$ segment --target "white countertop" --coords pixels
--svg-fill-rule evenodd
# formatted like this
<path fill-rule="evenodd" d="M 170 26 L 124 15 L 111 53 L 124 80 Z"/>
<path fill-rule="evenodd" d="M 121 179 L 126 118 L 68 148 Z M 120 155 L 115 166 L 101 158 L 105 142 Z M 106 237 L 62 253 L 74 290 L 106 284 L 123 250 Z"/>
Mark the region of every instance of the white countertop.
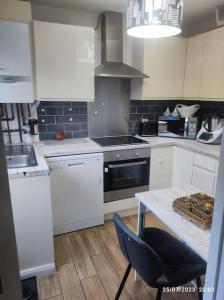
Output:
<path fill-rule="evenodd" d="M 40 147 L 45 157 L 67 155 L 84 154 L 110 151 L 123 150 L 150 147 L 150 145 L 148 144 L 129 145 L 113 146 L 103 147 L 99 145 L 93 141 L 89 138 L 79 138 L 77 139 L 68 139 L 61 141 L 52 141 L 52 140 L 40 142 Z"/>
<path fill-rule="evenodd" d="M 142 138 L 150 143 L 150 147 L 152 148 L 161 147 L 172 146 L 176 146 L 202 154 L 219 159 L 221 147 L 220 145 L 214 145 L 204 144 L 199 142 L 195 140 L 190 140 L 175 138 L 155 137 L 140 137 Z"/>
<path fill-rule="evenodd" d="M 33 143 L 33 145 L 36 157 L 37 162 L 37 166 L 30 167 L 14 168 L 8 169 L 8 175 L 10 179 L 22 178 L 26 177 L 43 176 L 48 175 L 49 173 L 49 169 L 45 159 L 41 151 L 40 150 L 39 143 Z"/>
<path fill-rule="evenodd" d="M 39 143 L 40 148 L 42 152 L 45 157 L 80 154 L 109 151 L 142 148 L 149 147 L 154 148 L 159 147 L 174 146 L 178 146 L 185 149 L 190 150 L 209 156 L 213 157 L 218 159 L 220 154 L 220 145 L 209 145 L 200 143 L 194 140 L 187 140 L 171 138 L 157 137 L 139 137 L 149 142 L 149 144 L 142 144 L 130 146 L 118 146 L 102 147 L 97 144 L 88 138 L 68 139 L 61 141 L 54 141 L 56 140 L 43 141 Z"/>
<path fill-rule="evenodd" d="M 169 228 L 180 238 L 185 242 L 197 253 L 205 260 L 207 261 L 208 257 L 209 246 L 210 236 L 210 230 L 203 230 L 199 227 L 186 219 L 172 209 L 172 202 L 177 198 L 200 192 L 201 191 L 192 186 L 186 186 L 182 187 L 173 187 L 169 189 L 164 189 L 146 192 L 136 194 L 136 198 L 147 208 L 154 214 Z"/>
<path fill-rule="evenodd" d="M 58 141 L 54 140 L 44 141 L 33 143 L 34 148 L 38 165 L 33 167 L 22 168 L 8 169 L 9 178 L 16 178 L 32 176 L 40 176 L 48 174 L 49 170 L 46 161 L 44 157 L 60 156 L 67 155 L 73 155 L 93 153 L 100 153 L 108 151 L 113 151 L 142 148 L 148 147 L 153 148 L 157 148 L 171 146 L 176 146 L 199 153 L 218 159 L 220 154 L 220 145 L 209 145 L 200 143 L 196 141 L 171 138 L 157 137 L 139 137 L 149 142 L 149 144 L 145 144 L 120 146 L 114 146 L 104 147 L 100 146 L 89 138 L 66 139 L 62 141 Z"/>

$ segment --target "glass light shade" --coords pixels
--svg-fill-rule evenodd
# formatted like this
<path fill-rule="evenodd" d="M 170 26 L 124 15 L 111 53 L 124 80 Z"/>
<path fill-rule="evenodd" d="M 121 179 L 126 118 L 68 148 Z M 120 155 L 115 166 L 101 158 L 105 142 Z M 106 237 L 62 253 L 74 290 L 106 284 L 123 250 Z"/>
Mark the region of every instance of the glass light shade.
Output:
<path fill-rule="evenodd" d="M 166 25 L 143 25 L 141 26 L 137 26 L 127 29 L 127 34 L 134 37 L 141 38 L 159 38 L 173 36 L 177 35 L 181 33 L 181 29 L 180 28 Z"/>
<path fill-rule="evenodd" d="M 134 37 L 145 38 L 156 38 L 167 37 L 177 35 L 181 33 L 181 25 L 182 21 L 183 5 L 182 0 L 128 0 L 127 21 L 127 34 L 128 34 Z"/>

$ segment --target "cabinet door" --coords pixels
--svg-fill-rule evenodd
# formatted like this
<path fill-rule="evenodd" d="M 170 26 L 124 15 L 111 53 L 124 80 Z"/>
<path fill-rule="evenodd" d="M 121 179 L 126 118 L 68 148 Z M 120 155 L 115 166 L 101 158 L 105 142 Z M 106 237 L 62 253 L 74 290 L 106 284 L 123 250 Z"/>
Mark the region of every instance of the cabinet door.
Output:
<path fill-rule="evenodd" d="M 172 184 L 174 186 L 179 186 L 189 184 L 191 184 L 192 180 L 193 163 L 194 159 L 194 153 L 190 151 L 178 147 L 174 147 L 173 171 Z"/>
<path fill-rule="evenodd" d="M 204 58 L 203 60 L 202 75 L 201 84 L 200 97 L 203 98 L 224 99 L 224 54 L 223 56 L 224 50 L 224 29 L 222 26 L 221 28 L 211 31 L 205 34 Z"/>
<path fill-rule="evenodd" d="M 61 100 L 65 99 L 76 100 L 94 100 L 94 29 L 89 27 L 85 27 L 61 24 L 41 22 L 34 22 L 35 49 L 36 55 L 36 69 L 37 91 L 38 98 L 42 100 L 47 99 Z"/>
<path fill-rule="evenodd" d="M 139 80 L 133 81 L 132 86 L 132 99 L 138 92 L 142 91 L 140 98 L 144 100 L 150 99 L 161 98 L 165 99 L 170 98 L 176 98 L 180 99 L 182 97 L 183 91 L 184 74 L 186 53 L 187 40 L 183 38 L 175 37 L 170 38 L 156 39 L 149 39 L 145 40 L 144 45 L 144 51 L 143 72 L 149 76 L 149 79 Z M 135 53 L 135 57 L 139 54 Z"/>
<path fill-rule="evenodd" d="M 0 75 L 17 76 L 32 76 L 31 61 L 31 54 L 30 41 L 29 28 L 27 24 L 25 24 L 14 22 L 0 20 Z"/>
<path fill-rule="evenodd" d="M 213 173 L 198 167 L 194 166 L 193 169 L 192 181 L 192 185 L 200 189 L 204 192 L 212 196 L 214 195 L 214 194 L 215 174 Z"/>
<path fill-rule="evenodd" d="M 203 55 L 204 43 L 205 35 L 203 34 L 201 35 L 195 36 L 188 39 L 187 46 L 187 54 L 186 58 L 185 75 L 184 86 L 183 97 L 188 98 L 199 98 L 200 96 L 200 91 L 201 77 L 202 67 Z"/>
<path fill-rule="evenodd" d="M 27 177 L 9 180 L 13 213 L 15 228 L 17 247 L 21 277 L 31 277 L 40 275 L 45 272 L 54 271 L 54 251 L 53 240 L 52 217 L 51 197 L 49 176 L 39 176 L 35 177 Z"/>
<path fill-rule="evenodd" d="M 164 148 L 152 148 L 151 153 L 150 175 L 150 190 L 152 190 L 171 187 L 172 175 L 173 152 L 173 151 L 172 147 L 166 147 Z"/>

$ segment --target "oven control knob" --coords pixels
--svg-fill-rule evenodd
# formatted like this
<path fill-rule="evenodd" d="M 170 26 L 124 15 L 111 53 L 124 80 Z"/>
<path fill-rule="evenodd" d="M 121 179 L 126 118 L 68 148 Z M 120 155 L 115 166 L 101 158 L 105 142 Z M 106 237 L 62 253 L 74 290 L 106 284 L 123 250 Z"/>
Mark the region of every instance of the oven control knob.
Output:
<path fill-rule="evenodd" d="M 139 154 L 139 153 L 137 152 L 135 153 L 138 158 Z"/>
<path fill-rule="evenodd" d="M 116 154 L 116 158 L 119 159 L 120 158 L 120 154 Z"/>

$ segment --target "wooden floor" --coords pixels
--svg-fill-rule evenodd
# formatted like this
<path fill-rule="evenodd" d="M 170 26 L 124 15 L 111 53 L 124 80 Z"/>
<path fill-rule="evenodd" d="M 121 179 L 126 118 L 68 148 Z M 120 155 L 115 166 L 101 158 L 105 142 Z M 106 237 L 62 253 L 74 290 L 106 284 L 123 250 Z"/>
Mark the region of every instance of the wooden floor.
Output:
<path fill-rule="evenodd" d="M 55 274 L 45 277 L 38 278 L 38 291 L 40 300 L 103 300 L 114 299 L 117 290 L 122 277 L 127 266 L 127 262 L 120 251 L 114 225 L 112 221 L 106 221 L 104 225 L 92 228 L 74 232 L 55 237 L 55 254 L 57 270 Z M 127 299 L 146 300 L 151 300 L 155 299 L 157 290 L 151 288 L 142 281 L 134 282 L 134 273 L 130 274 L 120 299 L 123 300 Z M 190 299 L 188 300 L 198 299 L 194 293 L 164 293 L 162 299 L 167 300 L 181 300 Z M 146 225 L 166 229 L 152 214 L 146 216 Z M 130 216 L 123 219 L 130 229 L 136 231 L 136 216 Z"/>

